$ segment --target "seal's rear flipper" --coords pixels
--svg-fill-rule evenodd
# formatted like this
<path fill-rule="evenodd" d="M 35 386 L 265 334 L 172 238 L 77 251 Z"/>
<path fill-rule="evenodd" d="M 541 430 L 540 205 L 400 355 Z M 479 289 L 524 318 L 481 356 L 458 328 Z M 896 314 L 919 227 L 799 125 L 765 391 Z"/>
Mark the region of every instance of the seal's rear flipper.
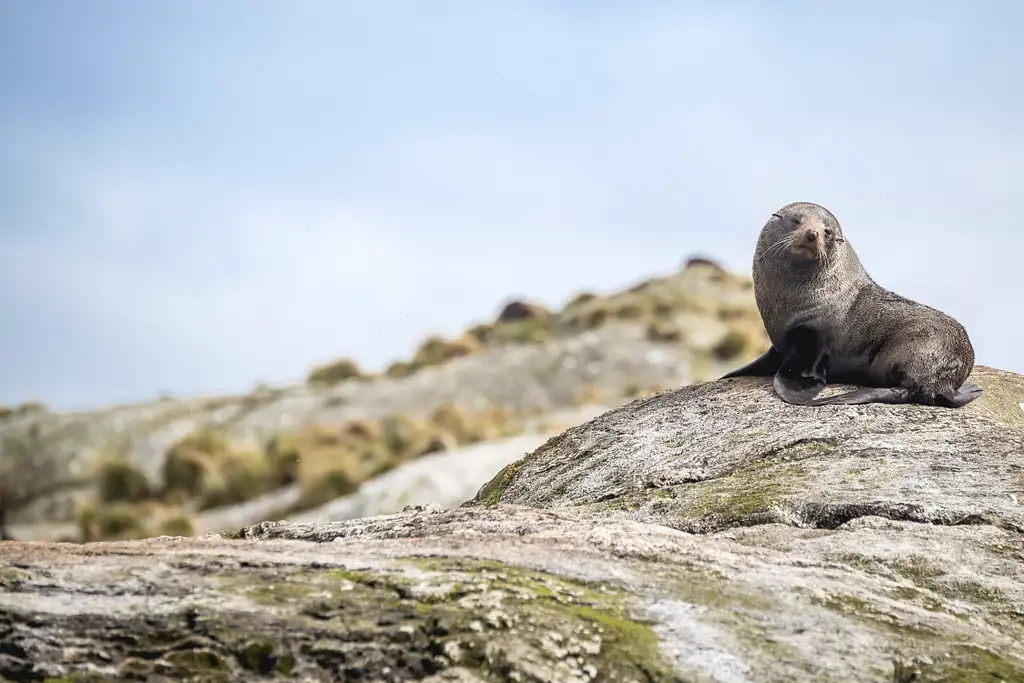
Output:
<path fill-rule="evenodd" d="M 908 389 L 901 387 L 887 387 L 873 388 L 863 387 L 838 395 L 820 398 L 809 401 L 805 405 L 815 406 L 830 405 L 857 405 L 873 403 L 894 404 L 903 404 L 914 403 L 911 399 L 911 393 Z"/>
<path fill-rule="evenodd" d="M 825 382 L 822 376 L 797 378 L 779 373 L 774 376 L 773 384 L 776 394 L 787 403 L 795 405 L 812 405 L 812 400 L 825 387 Z"/>
<path fill-rule="evenodd" d="M 744 376 L 760 376 L 765 377 L 774 375 L 778 370 L 782 363 L 782 355 L 772 346 L 760 357 L 740 368 L 723 375 L 720 379 Z"/>
<path fill-rule="evenodd" d="M 963 407 L 980 396 L 983 391 L 977 384 L 972 381 L 968 380 L 950 397 L 940 395 L 936 396 L 936 404 L 944 407 L 955 408 Z"/>

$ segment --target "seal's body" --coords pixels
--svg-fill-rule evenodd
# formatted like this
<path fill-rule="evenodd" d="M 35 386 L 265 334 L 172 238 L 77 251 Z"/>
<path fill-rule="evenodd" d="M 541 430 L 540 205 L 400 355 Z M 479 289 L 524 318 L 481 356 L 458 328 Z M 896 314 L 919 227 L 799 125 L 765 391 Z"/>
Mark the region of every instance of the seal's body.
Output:
<path fill-rule="evenodd" d="M 967 379 L 974 366 L 974 350 L 964 327 L 948 315 L 884 289 L 870 278 L 834 215 L 817 204 L 802 202 L 787 205 L 774 214 L 761 231 L 754 256 L 753 275 L 756 302 L 773 347 L 753 362 L 724 376 L 773 375 L 776 392 L 787 402 L 805 405 L 879 403 L 911 403 L 959 407 L 979 396 L 982 390 Z M 858 389 L 828 398 L 814 398 L 828 382 L 860 385 Z"/>

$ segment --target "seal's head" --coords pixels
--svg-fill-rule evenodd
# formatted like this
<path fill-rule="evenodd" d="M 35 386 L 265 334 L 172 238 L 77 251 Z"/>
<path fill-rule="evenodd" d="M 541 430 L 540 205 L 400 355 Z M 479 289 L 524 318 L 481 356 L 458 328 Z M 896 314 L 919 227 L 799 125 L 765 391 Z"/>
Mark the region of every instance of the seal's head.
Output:
<path fill-rule="evenodd" d="M 758 259 L 762 261 L 771 260 L 784 260 L 800 266 L 827 268 L 835 261 L 845 240 L 840 224 L 834 215 L 822 206 L 807 202 L 799 202 L 786 205 L 773 214 L 763 228 L 758 247 Z"/>

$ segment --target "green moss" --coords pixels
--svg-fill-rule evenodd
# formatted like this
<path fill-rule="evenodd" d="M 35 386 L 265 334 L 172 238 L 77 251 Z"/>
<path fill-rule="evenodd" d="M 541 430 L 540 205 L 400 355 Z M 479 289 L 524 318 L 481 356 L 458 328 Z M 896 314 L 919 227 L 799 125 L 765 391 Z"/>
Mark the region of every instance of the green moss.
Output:
<path fill-rule="evenodd" d="M 837 557 L 838 561 L 864 572 L 888 578 L 909 581 L 914 587 L 898 586 L 889 589 L 890 594 L 904 597 L 932 611 L 944 611 L 960 618 L 964 616 L 956 607 L 957 602 L 976 605 L 990 612 L 1000 614 L 1016 622 L 1024 623 L 1024 612 L 1000 590 L 974 580 L 949 575 L 945 570 L 922 555 L 912 555 L 893 558 L 879 558 L 856 554 L 844 554 Z"/>
<path fill-rule="evenodd" d="M 221 671 L 228 668 L 222 658 L 210 650 L 202 649 L 190 649 L 192 650 L 179 651 L 168 653 L 166 660 L 174 667 L 180 668 L 187 675 L 192 675 L 199 672 Z"/>
<path fill-rule="evenodd" d="M 1013 661 L 981 648 L 971 645 L 967 645 L 954 649 L 948 661 L 937 667 L 934 672 L 924 671 L 918 680 L 922 683 L 941 682 L 946 683 L 999 683 L 1024 681 L 1024 663 L 1019 660 Z"/>
<path fill-rule="evenodd" d="M 514 479 L 517 472 L 526 461 L 529 456 L 525 456 L 502 469 L 499 473 L 482 487 L 475 498 L 466 504 L 477 504 L 485 506 L 493 506 L 500 502 L 502 496 Z"/>
<path fill-rule="evenodd" d="M 630 613 L 632 596 L 614 583 L 571 580 L 554 574 L 491 561 L 460 558 L 414 557 L 398 560 L 387 570 L 331 566 L 294 568 L 278 565 L 264 569 L 258 565 L 194 575 L 189 591 L 213 592 L 215 607 L 201 615 L 193 609 L 178 615 L 117 613 L 96 617 L 80 627 L 104 643 L 113 672 L 105 679 L 226 681 L 289 678 L 299 673 L 311 679 L 331 677 L 346 680 L 423 680 L 455 665 L 482 680 L 529 679 L 531 672 L 557 670 L 562 678 L 607 683 L 636 680 L 675 683 L 691 680 L 676 673 L 660 650 L 658 637 L 650 625 Z M 776 613 L 781 606 L 772 595 L 744 592 L 744 587 L 699 564 L 650 563 L 641 571 L 678 601 L 709 608 L 708 627 L 728 629 L 728 635 L 772 661 L 785 661 L 820 673 L 816 663 L 777 640 L 756 615 Z M 860 595 L 838 595 L 817 603 L 880 626 L 888 641 L 886 650 L 918 655 L 929 665 L 872 671 L 881 680 L 897 674 L 915 682 L 1020 681 L 1021 664 L 945 634 L 907 627 Z M 257 603 L 250 608 L 238 602 L 247 599 Z M 82 654 L 81 668 L 91 665 Z"/>
<path fill-rule="evenodd" d="M 12 587 L 20 584 L 26 581 L 30 578 L 30 574 L 24 570 L 12 567 L 0 567 L 0 588 L 8 589 Z"/>
<path fill-rule="evenodd" d="M 870 621 L 874 626 L 906 636 L 921 636 L 930 637 L 936 635 L 936 631 L 931 628 L 918 625 L 912 625 L 900 620 L 896 615 L 878 608 L 877 604 L 856 596 L 845 594 L 835 594 L 827 597 L 809 596 L 810 602 L 820 605 L 833 611 L 842 613 L 855 618 Z"/>
<path fill-rule="evenodd" d="M 1003 657 L 970 642 L 963 636 L 941 633 L 917 623 L 911 623 L 895 614 L 887 612 L 876 603 L 852 595 L 838 594 L 823 598 L 811 595 L 810 601 L 859 620 L 864 620 L 887 631 L 896 643 L 903 643 L 908 651 L 928 655 L 927 665 L 894 660 L 893 680 L 920 683 L 954 683 L 1009 681 L 1024 681 L 1024 662 Z"/>
<path fill-rule="evenodd" d="M 421 678 L 448 664 L 429 653 L 458 653 L 458 664 L 478 671 L 486 678 L 501 678 L 529 662 L 552 658 L 545 648 L 546 639 L 555 638 L 557 642 L 587 641 L 599 644 L 590 657 L 569 666 L 593 666 L 603 681 L 634 680 L 678 680 L 658 648 L 658 640 L 648 624 L 633 619 L 626 608 L 628 596 L 613 586 L 580 582 L 496 562 L 459 559 L 410 558 L 399 563 L 417 571 L 373 571 L 332 568 L 299 571 L 290 577 L 275 576 L 272 590 L 269 586 L 239 585 L 260 579 L 251 575 L 219 577 L 227 589 L 235 585 L 246 596 L 256 596 L 268 614 L 288 606 L 316 625 L 317 641 L 301 648 L 325 667 L 343 656 L 348 667 L 360 662 L 361 675 L 374 680 L 386 666 L 402 677 Z M 242 667 L 250 671 L 268 671 L 272 658 L 281 656 L 281 647 L 266 638 L 247 640 L 237 656 Z"/>
<path fill-rule="evenodd" d="M 797 490 L 797 483 L 783 476 L 748 477 L 734 473 L 731 477 L 706 481 L 677 490 L 676 509 L 672 511 L 673 525 L 690 532 L 705 532 L 733 526 L 742 526 L 775 521 L 775 515 L 771 508 L 784 502 L 786 498 Z"/>
<path fill-rule="evenodd" d="M 299 600 L 307 597 L 315 591 L 315 587 L 291 582 L 283 582 L 279 583 L 260 583 L 246 588 L 242 591 L 245 596 L 263 605 L 272 605 Z"/>
<path fill-rule="evenodd" d="M 776 522 L 779 514 L 776 508 L 786 505 L 790 498 L 805 488 L 804 483 L 812 474 L 812 461 L 837 447 L 837 443 L 830 440 L 810 440 L 799 442 L 781 450 L 769 457 L 748 460 L 729 475 L 670 488 L 675 499 L 672 512 L 673 526 L 689 532 L 702 533 L 730 527 Z"/>
<path fill-rule="evenodd" d="M 924 660 L 915 658 L 908 661 L 901 658 L 894 659 L 892 677 L 893 683 L 1003 683 L 1024 681 L 1024 663 L 1007 659 L 982 648 L 971 645 L 957 645 L 942 654 L 937 662 L 935 657 Z"/>
<path fill-rule="evenodd" d="M 334 579 L 339 579 L 361 584 L 372 585 L 376 581 L 374 573 L 344 569 L 336 569 L 326 570 L 322 575 Z"/>
<path fill-rule="evenodd" d="M 483 506 L 493 506 L 500 502 L 503 495 L 515 478 L 522 466 L 533 459 L 542 458 L 545 453 L 556 448 L 568 434 L 572 433 L 574 429 L 569 429 L 557 435 L 553 436 L 535 450 L 516 461 L 508 465 L 497 473 L 492 479 L 482 486 L 475 497 L 463 503 L 462 507 Z"/>
<path fill-rule="evenodd" d="M 255 641 L 245 644 L 237 655 L 237 660 L 244 670 L 260 674 L 265 676 L 276 672 L 283 675 L 289 675 L 293 672 L 296 662 L 295 657 L 291 654 L 286 652 L 282 653 L 269 641 Z"/>

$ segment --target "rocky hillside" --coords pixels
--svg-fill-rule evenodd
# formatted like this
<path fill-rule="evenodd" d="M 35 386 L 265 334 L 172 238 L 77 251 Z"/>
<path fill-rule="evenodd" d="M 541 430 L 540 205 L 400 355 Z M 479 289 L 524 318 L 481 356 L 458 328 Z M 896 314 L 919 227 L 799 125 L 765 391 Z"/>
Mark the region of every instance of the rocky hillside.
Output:
<path fill-rule="evenodd" d="M 1024 376 L 978 367 L 973 376 L 986 392 L 964 410 L 882 405 L 805 408 L 784 404 L 764 379 L 742 378 L 689 386 L 642 398 L 567 430 L 495 475 L 466 506 L 450 510 L 424 505 L 389 516 L 316 524 L 263 523 L 228 535 L 79 545 L 10 543 L 0 546 L 0 680 L 250 680 L 595 683 L 909 683 L 1024 682 Z"/>
<path fill-rule="evenodd" d="M 362 485 L 423 458 L 525 434 L 544 435 L 546 415 L 587 405 L 614 406 L 633 396 L 714 377 L 762 352 L 768 345 L 755 307 L 750 281 L 702 259 L 691 259 L 679 272 L 652 278 L 624 291 L 605 296 L 582 292 L 560 310 L 551 311 L 528 301 L 509 301 L 492 321 L 473 324 L 457 339 L 428 338 L 410 359 L 398 362 L 379 375 L 367 374 L 350 358 L 315 367 L 303 386 L 259 387 L 248 395 L 165 399 L 80 413 L 52 413 L 37 404 L 0 412 L 0 525 L 16 538 L 125 539 L 164 533 L 188 534 L 219 528 L 228 521 L 246 523 L 310 513 L 337 499 L 358 494 Z"/>

